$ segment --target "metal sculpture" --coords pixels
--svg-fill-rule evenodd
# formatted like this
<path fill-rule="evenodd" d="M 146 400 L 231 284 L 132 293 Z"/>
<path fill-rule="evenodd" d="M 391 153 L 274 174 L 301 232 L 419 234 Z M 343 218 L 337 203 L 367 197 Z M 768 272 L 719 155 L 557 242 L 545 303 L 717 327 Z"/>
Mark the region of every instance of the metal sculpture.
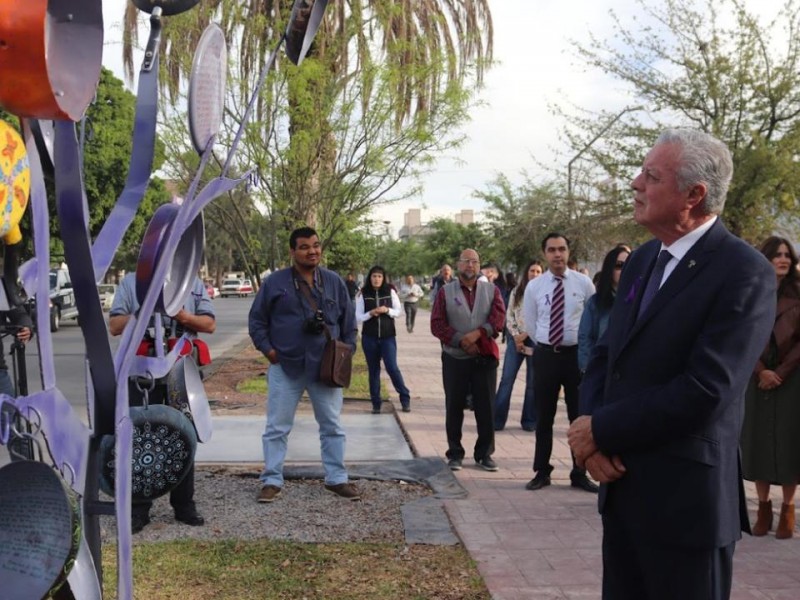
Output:
<path fill-rule="evenodd" d="M 0 5 L 0 106 L 21 117 L 22 139 L 0 126 L 0 146 L 7 140 L 0 162 L 0 236 L 6 236 L 6 278 L 16 280 L 15 227 L 30 196 L 35 256 L 18 269 L 26 292 L 42 300 L 49 297 L 49 228 L 44 172 L 53 173 L 66 262 L 70 269 L 87 355 L 86 381 L 90 427 L 85 426 L 56 385 L 48 302 L 35 303 L 43 391 L 14 398 L 0 394 L 0 444 L 8 444 L 13 433 L 39 447 L 39 461 L 28 455 L 0 469 L 0 530 L 14 543 L 0 546 L 0 574 L 6 595 L 23 600 L 59 595 L 84 600 L 102 598 L 99 514 L 114 514 L 117 521 L 118 599 L 133 598 L 130 519 L 132 497 L 150 499 L 168 491 L 193 459 L 195 445 L 211 437 L 211 414 L 196 364 L 186 352 L 196 341 L 185 333 L 169 351 L 157 344 L 155 356 L 137 356 L 137 348 L 153 316 L 159 340 L 163 336 L 161 314 L 174 315 L 186 300 L 205 245 L 202 211 L 208 203 L 247 181 L 248 174 L 232 179 L 226 176 L 260 90 L 282 44 L 295 65 L 303 60 L 320 25 L 328 0 L 296 0 L 286 29 L 264 69 L 229 151 L 221 176 L 198 188 L 222 122 L 227 56 L 224 35 L 217 25 L 210 25 L 198 45 L 189 84 L 189 120 L 191 140 L 200 156 L 200 165 L 183 202 L 159 207 L 149 224 L 137 266 L 135 287 L 141 310 L 128 321 L 116 354 L 111 352 L 96 284 L 103 280 L 143 198 L 151 174 L 156 134 L 158 53 L 163 16 L 177 14 L 195 7 L 199 0 L 132 0 L 136 7 L 150 14 L 150 33 L 139 75 L 132 157 L 125 187 L 99 235 L 92 241 L 88 228 L 88 205 L 82 178 L 82 157 L 73 122 L 79 120 L 93 98 L 99 75 L 103 33 L 101 0 L 33 0 Z M 128 380 L 146 381 L 166 377 L 169 404 L 129 407 Z M 37 545 L 42 536 L 25 536 L 31 528 L 46 528 L 49 538 Z M 115 497 L 113 503 L 99 501 L 100 486 Z M 27 428 L 16 427 L 15 420 L 25 421 Z"/>

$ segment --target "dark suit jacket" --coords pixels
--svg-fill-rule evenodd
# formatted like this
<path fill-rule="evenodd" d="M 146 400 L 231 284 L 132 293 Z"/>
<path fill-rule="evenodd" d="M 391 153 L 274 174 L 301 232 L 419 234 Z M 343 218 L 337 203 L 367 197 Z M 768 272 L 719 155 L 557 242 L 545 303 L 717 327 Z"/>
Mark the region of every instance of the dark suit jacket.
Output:
<path fill-rule="evenodd" d="M 640 300 L 661 245 L 658 240 L 649 241 L 630 256 L 623 271 L 607 331 L 595 349 L 581 386 L 581 413 L 593 415 L 592 428 L 596 444 L 606 455 L 620 455 L 628 471 L 620 480 L 601 487 L 599 503 L 601 513 L 612 509 L 630 525 L 631 534 L 656 543 L 703 548 L 723 547 L 740 538 L 742 530 L 749 531 L 740 471 L 738 447 L 747 381 L 772 329 L 775 315 L 776 279 L 774 269 L 764 256 L 734 236 L 718 220 L 678 264 L 643 314 L 637 319 Z"/>

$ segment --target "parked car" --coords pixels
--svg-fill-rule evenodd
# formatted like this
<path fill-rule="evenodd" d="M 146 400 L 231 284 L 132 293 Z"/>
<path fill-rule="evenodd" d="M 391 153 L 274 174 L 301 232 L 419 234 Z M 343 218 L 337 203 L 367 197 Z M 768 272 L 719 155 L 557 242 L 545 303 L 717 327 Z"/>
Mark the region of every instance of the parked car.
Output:
<path fill-rule="evenodd" d="M 98 292 L 103 310 L 110 310 L 113 304 L 117 286 L 114 284 L 98 284 Z"/>
<path fill-rule="evenodd" d="M 239 289 L 243 282 L 243 280 L 239 279 L 224 279 L 220 288 L 220 296 L 224 298 L 230 296 L 239 296 L 240 294 Z"/>
<path fill-rule="evenodd" d="M 245 297 L 252 295 L 254 293 L 254 289 L 251 280 L 247 279 L 227 279 L 222 282 L 220 293 L 222 297 L 232 296 Z"/>
<path fill-rule="evenodd" d="M 254 289 L 251 280 L 245 279 L 239 289 L 240 295 L 244 297 L 250 296 L 254 293 Z"/>

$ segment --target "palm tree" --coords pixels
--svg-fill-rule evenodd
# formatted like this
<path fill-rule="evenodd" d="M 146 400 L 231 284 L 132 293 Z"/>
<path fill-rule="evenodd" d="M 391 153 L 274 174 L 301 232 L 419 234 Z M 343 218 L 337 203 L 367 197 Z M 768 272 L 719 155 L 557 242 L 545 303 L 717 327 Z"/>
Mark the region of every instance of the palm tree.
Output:
<path fill-rule="evenodd" d="M 274 98 L 288 98 L 288 161 L 280 167 L 280 182 L 268 189 L 271 203 L 278 197 L 289 198 L 283 205 L 273 205 L 273 213 L 283 216 L 287 228 L 295 223 L 331 219 L 336 212 L 322 207 L 322 197 L 340 192 L 330 186 L 323 195 L 324 182 L 331 179 L 338 154 L 345 151 L 336 142 L 332 122 L 342 103 L 358 98 L 361 105 L 355 112 L 365 116 L 372 108 L 376 97 L 389 98 L 391 119 L 387 125 L 397 131 L 419 128 L 420 136 L 431 136 L 430 122 L 449 100 L 466 95 L 472 84 L 480 85 L 485 70 L 491 64 L 493 29 L 488 0 L 331 0 L 307 59 L 299 68 L 281 68 L 285 75 L 271 77 L 257 104 L 247 136 L 257 141 L 270 139 L 277 117 Z M 215 21 L 223 28 L 235 61 L 237 98 L 249 98 L 261 71 L 285 29 L 294 0 L 201 0 L 198 6 L 182 14 L 165 18 L 160 50 L 162 86 L 172 96 L 176 95 L 191 66 L 191 53 L 208 22 Z M 129 74 L 132 70 L 132 49 L 137 43 L 137 21 L 141 16 L 129 1 L 125 16 L 124 57 Z M 246 156 L 251 164 L 273 164 L 275 156 L 259 156 L 256 148 Z M 373 193 L 373 199 L 382 200 L 385 190 Z M 392 176 L 386 182 L 390 189 L 399 179 Z M 434 135 L 452 135 L 452 132 L 434 131 Z M 327 221 L 329 236 L 336 228 Z M 363 214 L 369 203 L 357 205 Z M 353 96 L 347 91 L 356 88 L 360 91 Z"/>

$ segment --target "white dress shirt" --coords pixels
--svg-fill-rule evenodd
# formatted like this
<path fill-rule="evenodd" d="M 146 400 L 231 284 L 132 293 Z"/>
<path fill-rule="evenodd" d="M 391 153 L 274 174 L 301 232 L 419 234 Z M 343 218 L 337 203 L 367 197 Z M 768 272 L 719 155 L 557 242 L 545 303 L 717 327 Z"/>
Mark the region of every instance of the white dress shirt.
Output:
<path fill-rule="evenodd" d="M 370 319 L 373 317 L 370 312 L 365 311 L 365 307 L 363 293 L 364 289 L 357 295 L 355 303 L 356 305 L 356 322 L 361 323 Z M 389 317 L 397 318 L 404 313 L 397 293 L 393 290 L 391 290 L 391 294 L 392 306 L 387 313 Z"/>
<path fill-rule="evenodd" d="M 662 244 L 660 250 L 667 250 L 672 257 L 669 262 L 665 265 L 664 274 L 660 283 L 659 288 L 663 285 L 682 259 L 696 243 L 713 225 L 717 219 L 716 215 L 701 226 L 684 235 L 669 246 Z"/>
<path fill-rule="evenodd" d="M 556 283 L 556 278 L 550 271 L 543 275 L 529 281 L 524 294 L 523 309 L 523 318 L 529 337 L 537 343 L 549 344 L 550 312 L 553 293 Z M 585 303 L 595 292 L 595 288 L 590 278 L 576 271 L 568 269 L 563 275 L 564 283 L 565 305 L 563 346 L 573 346 L 578 344 L 578 330 Z"/>

